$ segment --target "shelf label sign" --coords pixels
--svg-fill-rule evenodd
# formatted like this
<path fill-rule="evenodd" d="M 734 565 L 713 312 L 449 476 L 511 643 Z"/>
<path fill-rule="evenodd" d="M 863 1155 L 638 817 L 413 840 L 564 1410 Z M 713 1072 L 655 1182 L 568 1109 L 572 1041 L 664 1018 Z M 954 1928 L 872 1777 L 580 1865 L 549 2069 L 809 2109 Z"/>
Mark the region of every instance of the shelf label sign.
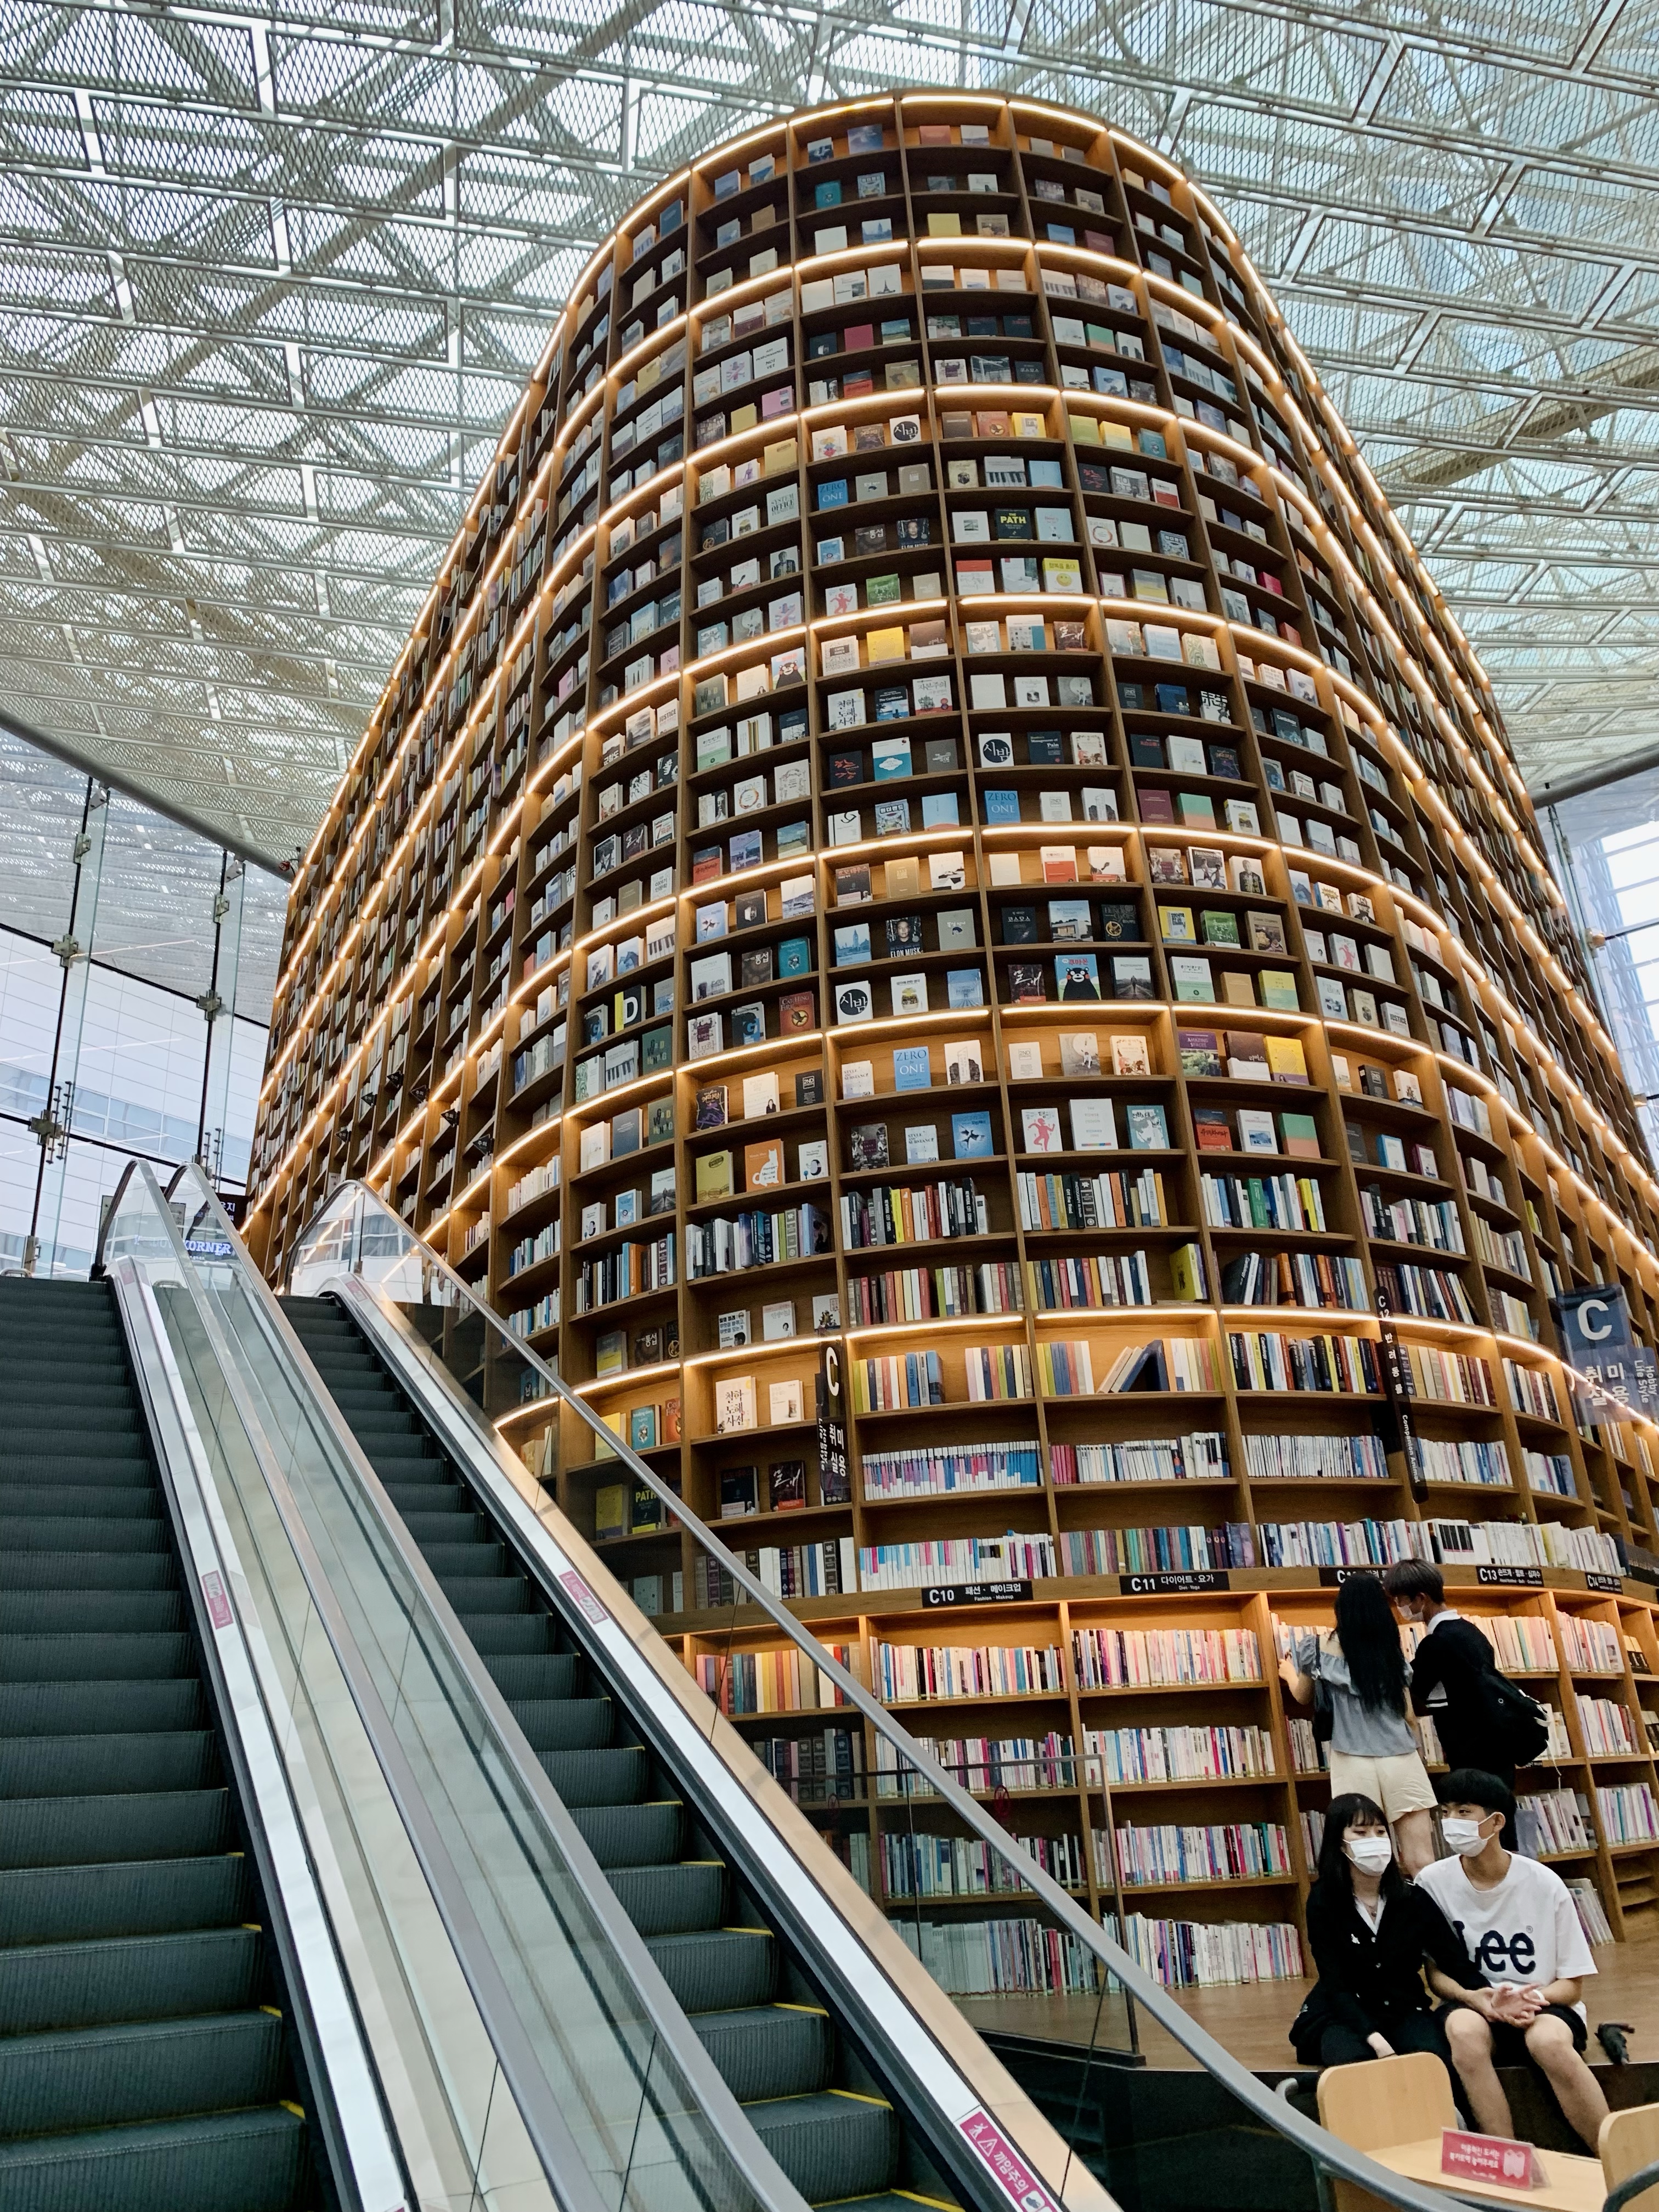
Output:
<path fill-rule="evenodd" d="M 1601 1593 L 1620 1595 L 1624 1594 L 1624 1581 L 1620 1576 L 1585 1570 L 1584 1579 L 1587 1589 Z"/>
<path fill-rule="evenodd" d="M 1191 1593 L 1230 1590 L 1231 1585 L 1228 1571 L 1186 1571 L 1121 1575 L 1119 1578 L 1121 1594 L 1127 1595 Z"/>
<path fill-rule="evenodd" d="M 921 1591 L 921 1598 L 924 1607 L 948 1607 L 961 1605 L 991 1605 L 1031 1601 L 1034 1592 L 1030 1580 L 1006 1580 L 997 1582 L 929 1587 Z"/>
<path fill-rule="evenodd" d="M 1575 1387 L 1574 1395 L 1580 1413 L 1591 1420 L 1659 1413 L 1659 1371 L 1652 1350 L 1635 1342 L 1626 1290 L 1620 1284 L 1601 1284 L 1579 1288 L 1552 1297 L 1550 1303 L 1565 1361 L 1591 1388 Z"/>
<path fill-rule="evenodd" d="M 1477 1583 L 1483 1586 L 1518 1586 L 1532 1588 L 1541 1587 L 1543 1583 L 1543 1571 L 1540 1566 L 1477 1565 L 1475 1571 Z"/>

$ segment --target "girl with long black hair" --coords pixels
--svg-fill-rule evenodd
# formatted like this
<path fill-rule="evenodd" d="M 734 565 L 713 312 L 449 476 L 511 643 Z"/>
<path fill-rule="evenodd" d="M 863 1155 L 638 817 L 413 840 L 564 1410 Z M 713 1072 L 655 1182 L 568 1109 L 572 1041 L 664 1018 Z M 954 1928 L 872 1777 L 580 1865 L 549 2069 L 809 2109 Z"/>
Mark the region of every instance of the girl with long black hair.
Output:
<path fill-rule="evenodd" d="M 1395 1856 L 1383 1808 L 1368 1796 L 1351 1792 L 1334 1798 L 1327 1816 L 1318 1869 L 1306 1911 L 1310 1945 L 1319 1978 L 1289 2033 L 1299 2060 L 1307 2066 L 1343 2064 L 1418 2051 L 1433 2051 L 1457 2085 L 1444 2033 L 1425 1987 L 1422 1968 L 1431 1962 L 1460 1986 L 1474 1986 L 1475 1973 L 1462 1941 L 1430 1896 L 1404 1878 Z"/>
<path fill-rule="evenodd" d="M 1407 1717 L 1408 1671 L 1394 1612 L 1377 1576 L 1360 1573 L 1342 1583 L 1336 1595 L 1334 1637 L 1307 1632 L 1295 1638 L 1293 1656 L 1281 1662 L 1280 1674 L 1297 1702 L 1314 1705 L 1318 1684 L 1328 1698 L 1330 1782 L 1334 1797 L 1358 1793 L 1382 1805 L 1392 1826 L 1401 1868 L 1413 1877 L 1435 1859 L 1431 1815 L 1437 1801 Z"/>

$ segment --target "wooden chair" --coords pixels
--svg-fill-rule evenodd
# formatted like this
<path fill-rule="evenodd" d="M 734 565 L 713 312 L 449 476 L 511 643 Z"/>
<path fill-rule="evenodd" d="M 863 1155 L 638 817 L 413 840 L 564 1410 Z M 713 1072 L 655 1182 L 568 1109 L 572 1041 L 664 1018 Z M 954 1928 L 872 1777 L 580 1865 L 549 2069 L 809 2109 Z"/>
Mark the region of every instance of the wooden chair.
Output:
<path fill-rule="evenodd" d="M 1644 2167 L 1659 2160 L 1659 2104 L 1650 2104 L 1610 2113 L 1601 2125 L 1596 2144 L 1608 2191 Z M 1626 2212 L 1659 2212 L 1659 2183 L 1632 2200 Z"/>
<path fill-rule="evenodd" d="M 1416 2052 L 1326 2069 L 1317 2084 L 1317 2111 L 1322 2126 L 1356 2150 L 1372 2152 L 1438 2136 L 1443 2129 L 1458 2124 L 1449 2076 L 1442 2062 L 1431 2052 Z M 1330 2187 L 1335 2212 L 1389 2212 L 1382 2201 L 1358 2185 L 1333 2176 Z"/>

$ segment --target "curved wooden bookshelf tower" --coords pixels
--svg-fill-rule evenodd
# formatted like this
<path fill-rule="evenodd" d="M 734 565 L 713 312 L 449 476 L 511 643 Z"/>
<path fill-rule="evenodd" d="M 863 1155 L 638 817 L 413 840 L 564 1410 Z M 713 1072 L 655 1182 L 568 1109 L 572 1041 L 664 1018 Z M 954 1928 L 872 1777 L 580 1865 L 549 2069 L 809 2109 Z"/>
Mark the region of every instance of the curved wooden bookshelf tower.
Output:
<path fill-rule="evenodd" d="M 293 888 L 248 1230 L 271 1272 L 335 1178 L 364 1176 L 729 1536 L 920 1732 L 939 1740 L 1092 1910 L 1111 1909 L 1115 1827 L 1130 1937 L 1175 1979 L 1290 1972 L 1323 1779 L 1273 1678 L 1277 1626 L 1325 1620 L 1341 1567 L 1427 1553 L 1560 1714 L 1556 1764 L 1525 1778 L 1540 1840 L 1617 1936 L 1659 1899 L 1656 1430 L 1578 1419 L 1556 1353 L 1551 1294 L 1587 1282 L 1623 1284 L 1640 1338 L 1654 1341 L 1659 1188 L 1483 671 L 1219 211 L 1159 156 L 1091 118 L 1003 98 L 914 94 L 796 114 L 717 149 L 645 198 L 585 269 Z M 513 1439 L 886 1903 L 922 1886 L 930 1954 L 960 1989 L 1018 1984 L 1050 1971 L 943 1845 L 917 1870 L 864 1735 L 836 1721 L 603 1462 L 532 1408 Z M 845 1440 L 817 1414 L 827 1353 L 843 1387 Z"/>

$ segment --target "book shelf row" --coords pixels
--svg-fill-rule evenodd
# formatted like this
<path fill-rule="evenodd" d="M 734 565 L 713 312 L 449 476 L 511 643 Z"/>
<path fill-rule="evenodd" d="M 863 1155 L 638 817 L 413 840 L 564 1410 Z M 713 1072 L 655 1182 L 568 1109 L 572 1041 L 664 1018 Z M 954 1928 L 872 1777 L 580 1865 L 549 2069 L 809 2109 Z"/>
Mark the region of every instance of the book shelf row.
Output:
<path fill-rule="evenodd" d="M 1121 1927 L 1130 1913 L 1207 1931 L 1199 1948 L 1228 1968 L 1184 1974 L 1175 1961 L 1196 1939 L 1186 1936 L 1159 1970 L 1180 1981 L 1301 1973 L 1302 1911 L 1328 1790 L 1311 1725 L 1279 1687 L 1273 1664 L 1297 1634 L 1331 1625 L 1330 1590 L 1144 1596 L 1118 1607 L 1081 1597 L 1048 1607 L 1008 1603 L 981 1609 L 976 1644 L 939 1644 L 939 1622 L 924 1613 L 846 1616 L 823 1607 L 813 1629 L 838 1661 L 866 1682 L 963 1787 L 993 1807 L 1021 1849 L 1095 1912 Z M 1569 1878 L 1593 1942 L 1627 1934 L 1656 1904 L 1659 1820 L 1653 1761 L 1659 1725 L 1654 1601 L 1558 1589 L 1502 1592 L 1464 1580 L 1452 1599 L 1492 1642 L 1497 1660 L 1552 1712 L 1551 1749 L 1520 1781 L 1522 1843 Z M 927 1779 L 841 1703 L 832 1684 L 748 1615 L 678 1639 L 686 1663 L 879 1901 L 897 1915 L 923 1904 L 981 1931 L 956 1938 L 959 1961 L 1001 1942 L 1010 1899 L 1022 1895 L 1017 1864 L 965 1834 Z M 994 1988 L 1060 1993 L 1070 1984 L 1035 1964 Z M 1419 1726 L 1431 1770 L 1444 1765 L 1431 1722 Z M 1273 1966 L 1249 1965 L 1259 1943 Z"/>

